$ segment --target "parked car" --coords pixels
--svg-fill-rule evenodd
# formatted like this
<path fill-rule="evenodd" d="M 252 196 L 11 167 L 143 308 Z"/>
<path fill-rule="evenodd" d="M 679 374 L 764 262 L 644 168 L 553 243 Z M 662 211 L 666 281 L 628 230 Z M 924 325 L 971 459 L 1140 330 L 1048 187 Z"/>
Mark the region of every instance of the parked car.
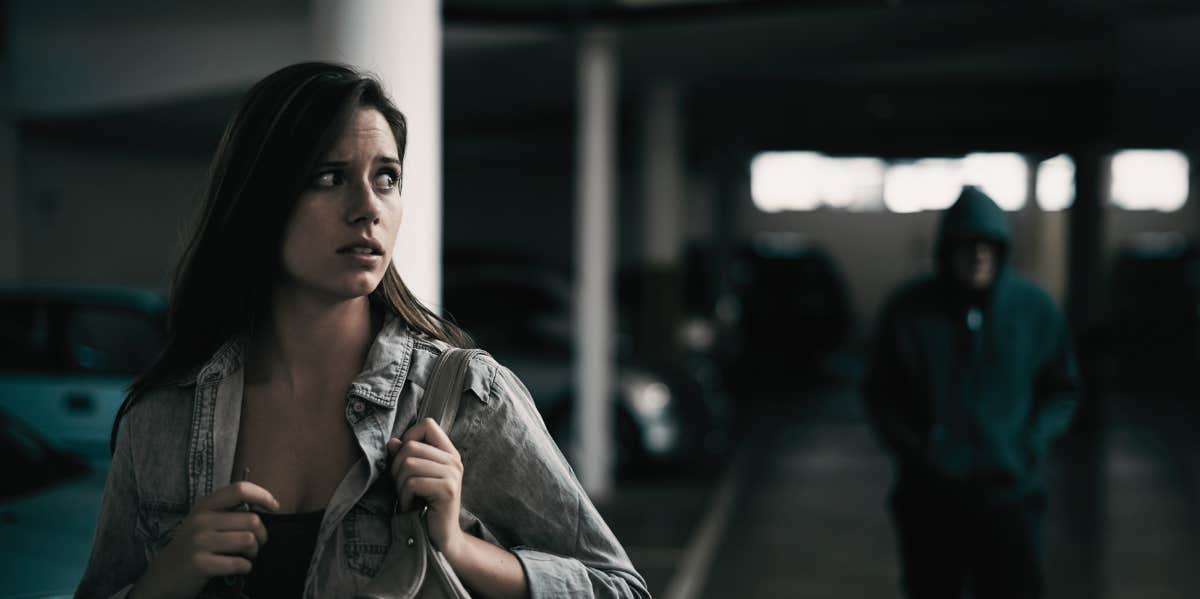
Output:
<path fill-rule="evenodd" d="M 848 292 L 834 261 L 820 246 L 789 237 L 759 239 L 741 248 L 732 266 L 732 297 L 727 298 L 733 331 L 731 343 L 726 344 L 724 361 L 732 388 L 774 396 L 777 391 L 791 390 L 800 385 L 824 382 L 834 373 L 830 361 L 848 340 L 853 325 Z"/>
<path fill-rule="evenodd" d="M 527 386 L 552 435 L 564 450 L 573 445 L 575 437 L 572 415 L 575 395 L 571 310 L 571 290 L 564 277 L 552 270 L 508 265 L 495 267 L 475 264 L 447 272 L 444 296 L 447 313 L 469 332 L 481 346 L 514 371 Z M 700 461 L 722 454 L 726 446 L 721 422 L 705 402 L 703 387 L 685 371 L 650 366 L 619 358 L 613 394 L 616 434 L 615 459 L 619 473 L 630 474 L 652 467 Z"/>
<path fill-rule="evenodd" d="M 97 521 L 107 469 L 92 468 L 77 457 L 54 448 L 33 430 L 0 411 L 0 462 L 4 475 L 0 479 L 0 557 L 0 598 L 34 598 L 71 597 L 81 577 L 89 556 L 94 529 Z"/>
<path fill-rule="evenodd" d="M 101 463 L 107 462 L 110 429 L 131 379 L 152 362 L 162 346 L 165 318 L 165 299 L 154 291 L 121 288 L 0 288 L 0 407 L 53 446 Z"/>

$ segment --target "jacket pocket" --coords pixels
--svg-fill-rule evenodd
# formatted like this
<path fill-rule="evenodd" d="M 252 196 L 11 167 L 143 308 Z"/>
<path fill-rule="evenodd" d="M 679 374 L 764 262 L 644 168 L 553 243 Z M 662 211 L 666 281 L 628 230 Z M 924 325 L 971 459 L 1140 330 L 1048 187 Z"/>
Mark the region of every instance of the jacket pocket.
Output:
<path fill-rule="evenodd" d="M 189 512 L 189 505 L 158 501 L 144 501 L 139 503 L 139 508 L 137 530 L 144 544 L 147 563 L 153 560 L 157 555 L 171 540 L 175 530 Z"/>
<path fill-rule="evenodd" d="M 344 540 L 344 550 L 349 568 L 368 577 L 372 577 L 377 574 L 391 541 L 390 521 L 395 507 L 395 495 L 388 486 L 390 478 L 373 486 L 356 505 L 352 507 L 343 520 Z"/>

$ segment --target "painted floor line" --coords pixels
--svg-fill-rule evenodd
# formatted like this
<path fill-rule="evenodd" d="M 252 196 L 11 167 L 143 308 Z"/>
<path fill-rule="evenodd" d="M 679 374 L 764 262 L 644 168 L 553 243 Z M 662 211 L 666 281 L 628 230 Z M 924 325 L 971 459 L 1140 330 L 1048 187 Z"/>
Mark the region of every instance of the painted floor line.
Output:
<path fill-rule="evenodd" d="M 746 452 L 744 448 L 732 460 L 723 478 L 710 506 L 685 551 L 676 571 L 662 596 L 665 599 L 697 599 L 703 591 L 718 545 L 724 534 L 735 499 L 741 489 Z"/>

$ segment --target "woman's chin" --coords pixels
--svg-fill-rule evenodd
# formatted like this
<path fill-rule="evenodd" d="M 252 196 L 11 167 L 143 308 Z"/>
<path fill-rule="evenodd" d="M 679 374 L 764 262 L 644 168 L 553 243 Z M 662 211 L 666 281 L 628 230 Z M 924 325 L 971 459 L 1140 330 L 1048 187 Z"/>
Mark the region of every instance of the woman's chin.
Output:
<path fill-rule="evenodd" d="M 345 292 L 345 296 L 349 298 L 366 296 L 372 293 L 379 285 L 381 279 L 373 277 L 359 277 L 354 280 L 349 282 L 344 286 Z"/>
<path fill-rule="evenodd" d="M 368 296 L 376 289 L 380 282 L 378 277 L 358 275 L 338 281 L 332 285 L 323 285 L 321 290 L 325 295 L 344 300 L 348 300 Z"/>

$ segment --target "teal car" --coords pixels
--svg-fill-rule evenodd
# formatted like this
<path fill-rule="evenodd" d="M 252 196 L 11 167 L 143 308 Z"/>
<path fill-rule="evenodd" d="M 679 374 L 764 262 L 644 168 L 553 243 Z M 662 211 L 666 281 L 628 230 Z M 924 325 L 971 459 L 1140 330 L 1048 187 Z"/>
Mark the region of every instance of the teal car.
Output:
<path fill-rule="evenodd" d="M 132 378 L 151 363 L 162 346 L 166 308 L 165 298 L 156 291 L 125 288 L 20 288 L 0 288 L 0 410 L 30 429 L 56 449 L 75 454 L 92 464 L 107 466 L 110 428 Z"/>
<path fill-rule="evenodd" d="M 76 456 L 52 448 L 34 432 L 0 410 L 0 466 L 5 474 L 0 480 L 0 599 L 48 599 L 71 596 L 83 573 L 90 551 L 93 533 L 99 513 L 106 473 L 104 469 L 90 467 Z"/>

